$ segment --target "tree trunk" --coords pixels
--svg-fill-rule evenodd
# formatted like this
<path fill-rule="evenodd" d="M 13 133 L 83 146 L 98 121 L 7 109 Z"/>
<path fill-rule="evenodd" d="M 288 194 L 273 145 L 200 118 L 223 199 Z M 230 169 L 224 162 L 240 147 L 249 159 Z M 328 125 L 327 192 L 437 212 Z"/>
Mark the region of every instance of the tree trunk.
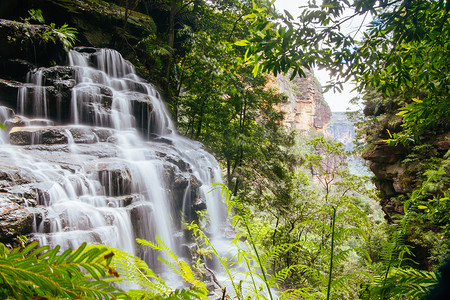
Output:
<path fill-rule="evenodd" d="M 175 37 L 175 18 L 177 11 L 176 12 L 177 4 L 177 0 L 171 0 L 170 7 L 169 19 L 168 36 L 168 46 L 170 47 L 171 51 L 169 55 L 169 58 L 166 67 L 166 81 L 169 82 L 170 70 L 172 61 L 174 45 Z"/>

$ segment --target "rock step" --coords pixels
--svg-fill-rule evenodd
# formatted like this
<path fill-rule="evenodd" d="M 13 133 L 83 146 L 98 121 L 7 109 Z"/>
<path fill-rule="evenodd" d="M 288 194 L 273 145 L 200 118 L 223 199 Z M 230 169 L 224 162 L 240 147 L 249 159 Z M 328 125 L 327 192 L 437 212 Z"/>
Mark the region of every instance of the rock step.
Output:
<path fill-rule="evenodd" d="M 67 231 L 54 232 L 50 233 L 35 233 L 31 236 L 33 240 L 37 240 L 44 244 L 47 244 L 52 246 L 59 245 L 65 248 L 71 248 L 73 249 L 81 245 L 81 241 L 85 241 L 89 244 L 108 244 L 115 241 L 114 240 L 117 236 L 117 228 L 114 226 L 103 226 L 90 230 L 74 230 L 67 228 Z"/>
<path fill-rule="evenodd" d="M 42 144 L 46 145 L 63 144 L 75 143 L 78 144 L 91 144 L 99 142 L 107 142 L 109 138 L 113 135 L 114 131 L 113 129 L 97 127 L 96 128 L 81 126 L 49 126 L 45 127 L 35 126 L 27 126 L 23 127 L 13 127 L 9 134 L 9 138 L 10 144 L 23 146 L 28 145 L 35 145 Z"/>

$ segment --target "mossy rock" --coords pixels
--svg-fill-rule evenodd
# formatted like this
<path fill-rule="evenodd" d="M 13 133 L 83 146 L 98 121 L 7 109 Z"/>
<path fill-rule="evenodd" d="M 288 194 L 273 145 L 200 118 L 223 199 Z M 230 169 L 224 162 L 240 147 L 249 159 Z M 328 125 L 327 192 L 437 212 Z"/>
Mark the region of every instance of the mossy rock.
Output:
<path fill-rule="evenodd" d="M 127 20 L 125 23 L 125 8 L 116 5 L 102 0 L 25 0 L 19 2 L 15 0 L 2 0 L 0 11 L 0 17 L 7 18 L 12 18 L 17 20 L 28 16 L 27 10 L 32 9 L 41 9 L 43 13 L 46 23 L 54 23 L 60 26 L 66 23 L 70 26 L 75 27 L 79 32 L 78 38 L 79 40 L 78 44 L 94 46 L 95 47 L 107 47 L 116 49 L 121 51 L 125 44 L 133 46 L 137 44 L 142 39 L 156 32 L 156 26 L 152 18 L 144 14 L 129 10 Z"/>
<path fill-rule="evenodd" d="M 17 63 L 17 59 L 22 60 L 23 64 L 32 63 L 27 66 L 49 66 L 55 63 L 64 63 L 66 57 L 66 53 L 62 44 L 57 39 L 53 39 L 51 30 L 47 27 L 40 25 L 27 24 L 22 22 L 0 19 L 0 48 L 0 59 L 5 63 L 10 63 L 15 60 Z"/>

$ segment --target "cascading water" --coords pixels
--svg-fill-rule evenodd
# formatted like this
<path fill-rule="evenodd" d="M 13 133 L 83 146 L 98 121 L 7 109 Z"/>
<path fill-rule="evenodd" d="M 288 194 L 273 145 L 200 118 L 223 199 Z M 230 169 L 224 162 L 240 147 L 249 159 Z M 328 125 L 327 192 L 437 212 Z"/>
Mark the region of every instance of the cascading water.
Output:
<path fill-rule="evenodd" d="M 47 208 L 36 218 L 34 237 L 44 244 L 59 244 L 64 248 L 77 246 L 84 242 L 105 244 L 144 258 L 151 266 L 156 267 L 154 253 L 136 245 L 135 238 L 151 240 L 158 234 L 168 247 L 177 251 L 182 242 L 181 212 L 191 215 L 193 201 L 205 200 L 210 221 L 210 231 L 213 236 L 219 236 L 221 226 L 225 225 L 226 211 L 217 191 L 209 193 L 210 183 L 222 181 L 219 167 L 213 156 L 204 151 L 201 144 L 183 137 L 176 133 L 174 126 L 156 89 L 136 75 L 133 66 L 122 58 L 117 51 L 106 49 L 83 48 L 69 53 L 70 67 L 39 69 L 32 72 L 29 77 L 30 82 L 18 91 L 17 111 L 30 118 L 37 117 L 46 119 L 39 122 L 25 122 L 25 127 L 11 129 L 10 137 L 12 145 L 7 144 L 7 136 L 0 136 L 1 144 L 0 159 L 6 159 L 15 172 L 20 169 L 29 177 L 26 184 L 36 193 L 37 203 Z M 0 109 L 0 121 L 5 122 L 12 113 Z M 64 102 L 63 91 L 70 88 L 70 102 Z M 61 125 L 55 126 L 46 118 L 51 118 Z M 56 94 L 54 103 L 49 97 Z"/>

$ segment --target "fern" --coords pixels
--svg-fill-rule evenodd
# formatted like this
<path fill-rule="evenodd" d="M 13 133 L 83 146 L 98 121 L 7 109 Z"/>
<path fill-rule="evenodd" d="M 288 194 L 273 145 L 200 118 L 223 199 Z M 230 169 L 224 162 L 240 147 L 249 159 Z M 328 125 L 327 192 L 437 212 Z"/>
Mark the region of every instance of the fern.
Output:
<path fill-rule="evenodd" d="M 333 290 L 335 294 L 339 294 L 343 292 L 341 291 L 351 292 L 351 288 L 352 284 L 355 285 L 359 284 L 361 282 L 370 282 L 373 280 L 373 276 L 368 272 L 364 272 L 360 271 L 362 272 L 355 272 L 351 273 L 341 276 L 338 277 L 333 280 L 331 285 Z"/>
<path fill-rule="evenodd" d="M 439 277 L 437 273 L 410 268 L 406 269 L 398 268 L 392 268 L 389 273 L 387 279 L 381 284 L 375 282 L 366 295 L 366 299 L 401 299 L 405 296 L 411 299 L 421 299 L 436 285 L 439 280 Z"/>
<path fill-rule="evenodd" d="M 190 284 L 197 289 L 204 292 L 206 294 L 207 292 L 206 285 L 202 282 L 197 279 L 195 274 L 187 263 L 179 258 L 172 250 L 168 248 L 160 238 L 156 235 L 156 243 L 140 239 L 136 240 L 140 244 L 162 252 L 171 258 L 174 262 L 170 262 L 160 256 L 157 258 L 161 261 L 170 267 L 174 272 L 182 277 L 186 282 Z"/>
<path fill-rule="evenodd" d="M 313 290 L 313 289 L 306 287 L 305 288 L 299 289 L 290 289 L 282 292 L 278 298 L 278 300 L 288 300 L 307 299 L 320 299 L 321 295 Z"/>
<path fill-rule="evenodd" d="M 49 24 L 51 25 L 45 25 L 49 31 L 46 31 L 44 35 L 44 39 L 48 39 L 54 41 L 52 42 L 60 41 L 65 49 L 67 50 L 73 46 L 77 40 L 76 36 L 78 32 L 76 28 L 70 27 L 66 23 L 61 26 L 62 27 L 58 27 L 53 23 Z"/>
<path fill-rule="evenodd" d="M 54 23 L 49 24 L 45 24 L 45 20 L 42 13 L 40 9 L 35 10 L 33 9 L 28 10 L 29 17 L 22 19 L 25 24 L 29 24 L 31 20 L 43 24 L 46 30 L 42 34 L 42 38 L 46 41 L 50 41 L 54 43 L 60 42 L 63 46 L 66 51 L 74 45 L 77 40 L 77 36 L 78 32 L 76 28 L 70 27 L 65 22 L 61 27 L 57 27 Z"/>
<path fill-rule="evenodd" d="M 236 283 L 235 278 L 235 274 L 232 270 L 233 266 L 236 262 L 231 259 L 230 260 L 226 257 L 221 256 L 215 247 L 214 247 L 209 239 L 199 227 L 196 223 L 191 223 L 187 228 L 192 231 L 197 243 L 198 243 L 200 248 L 207 248 L 211 250 L 214 255 L 218 260 L 222 268 L 226 273 L 232 285 L 234 291 L 236 295 L 236 297 L 240 298 L 242 293 L 238 283 Z M 236 244 L 237 238 L 236 236 L 234 240 L 236 246 L 239 247 L 237 243 Z"/>
<path fill-rule="evenodd" d="M 120 276 L 107 279 L 107 281 L 116 283 L 117 284 L 128 287 L 132 289 L 127 293 L 132 296 L 141 295 L 153 296 L 162 295 L 170 295 L 171 290 L 159 276 L 152 271 L 144 261 L 139 258 L 117 249 L 110 249 L 115 252 L 110 265 L 117 271 Z M 101 245 L 90 245 L 89 248 L 105 248 L 109 249 L 108 247 Z M 131 290 L 138 287 L 139 291 Z"/>
<path fill-rule="evenodd" d="M 133 299 L 207 299 L 207 290 L 205 284 L 196 279 L 194 273 L 187 264 L 187 263 L 179 259 L 177 255 L 166 246 L 159 237 L 156 237 L 156 243 L 151 242 L 140 239 L 136 239 L 138 243 L 161 252 L 172 261 L 159 257 L 161 261 L 170 267 L 173 272 L 181 276 L 187 282 L 191 284 L 189 289 L 174 290 L 166 284 L 164 280 L 154 273 L 144 261 L 125 252 L 115 249 L 111 249 L 102 245 L 88 246 L 91 248 L 109 249 L 115 252 L 110 264 L 118 273 L 118 277 L 108 279 L 107 281 L 129 288 L 127 294 Z"/>
<path fill-rule="evenodd" d="M 32 242 L 27 247 L 10 250 L 0 243 L 0 288 L 4 297 L 13 297 L 17 299 L 28 299 L 34 297 L 44 297 L 75 298 L 83 297 L 91 299 L 107 299 L 120 297 L 127 298 L 124 292 L 112 286 L 106 281 L 99 278 L 115 272 L 109 265 L 110 261 L 105 253 L 107 249 L 86 249 L 86 243 L 82 244 L 76 251 L 69 249 L 60 254 L 59 247 L 50 250 L 48 246 L 36 248 L 39 242 Z"/>
<path fill-rule="evenodd" d="M 273 246 L 272 248 L 262 254 L 261 255 L 261 260 L 263 265 L 269 265 L 271 264 L 283 254 L 300 244 L 299 242 L 295 243 L 287 243 Z"/>

